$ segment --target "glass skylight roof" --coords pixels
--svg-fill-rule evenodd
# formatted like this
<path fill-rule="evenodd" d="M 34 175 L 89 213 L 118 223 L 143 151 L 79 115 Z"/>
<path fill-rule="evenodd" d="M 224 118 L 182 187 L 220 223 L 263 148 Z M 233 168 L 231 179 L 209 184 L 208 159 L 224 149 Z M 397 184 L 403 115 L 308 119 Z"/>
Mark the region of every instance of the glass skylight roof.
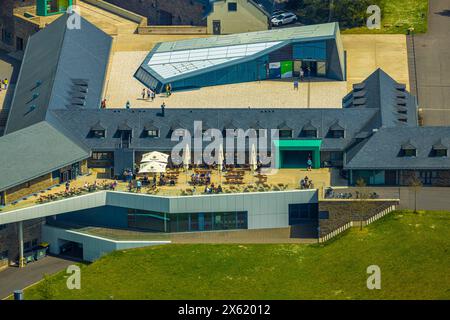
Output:
<path fill-rule="evenodd" d="M 163 78 L 169 78 L 207 68 L 256 54 L 264 50 L 282 43 L 280 40 L 275 42 L 259 43 L 240 45 L 217 47 L 200 49 L 196 49 L 159 53 L 155 53 L 151 58 L 148 63 L 149 68 L 156 72 Z"/>

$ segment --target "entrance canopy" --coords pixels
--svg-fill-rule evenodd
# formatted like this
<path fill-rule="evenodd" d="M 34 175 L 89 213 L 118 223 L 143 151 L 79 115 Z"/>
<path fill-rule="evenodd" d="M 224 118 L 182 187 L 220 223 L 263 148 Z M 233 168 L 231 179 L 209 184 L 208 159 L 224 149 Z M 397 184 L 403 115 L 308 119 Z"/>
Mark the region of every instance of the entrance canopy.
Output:
<path fill-rule="evenodd" d="M 278 140 L 274 141 L 277 150 L 276 153 L 276 168 L 297 168 L 306 167 L 306 162 L 310 156 L 313 164 L 313 168 L 320 168 L 320 151 L 322 140 L 318 139 L 307 139 L 303 140 Z"/>

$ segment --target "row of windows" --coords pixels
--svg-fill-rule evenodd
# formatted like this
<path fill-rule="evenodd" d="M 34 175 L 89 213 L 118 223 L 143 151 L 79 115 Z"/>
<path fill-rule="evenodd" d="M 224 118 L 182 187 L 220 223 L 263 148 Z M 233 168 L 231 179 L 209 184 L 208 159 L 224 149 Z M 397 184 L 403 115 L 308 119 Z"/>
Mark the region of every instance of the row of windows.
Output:
<path fill-rule="evenodd" d="M 429 152 L 429 157 L 447 157 L 448 155 L 448 150 L 446 149 L 432 149 L 430 153 Z M 400 153 L 399 154 L 400 157 L 416 157 L 417 155 L 417 150 L 415 149 L 401 149 Z"/>
<path fill-rule="evenodd" d="M 326 138 L 344 138 L 345 134 L 344 130 L 330 130 L 326 136 Z M 318 138 L 317 130 L 302 130 L 299 136 L 305 138 Z M 160 131 L 156 129 L 150 130 L 144 130 L 142 136 L 142 137 L 146 137 L 155 138 L 160 136 Z M 106 130 L 92 130 L 90 134 L 90 138 L 106 138 Z M 283 130 L 279 130 L 279 138 L 293 138 L 293 130 L 281 129 Z M 266 137 L 266 130 L 256 130 L 256 137 Z M 203 135 L 207 134 L 208 129 L 203 129 L 202 132 Z M 222 134 L 225 136 L 227 135 L 227 130 L 223 130 Z M 174 131 L 170 131 L 168 135 L 171 136 Z"/>
<path fill-rule="evenodd" d="M 147 230 L 155 232 L 185 232 L 204 231 L 223 230 L 248 229 L 247 212 L 228 212 L 206 213 L 188 213 L 170 214 L 158 213 L 147 211 L 140 211 L 132 209 L 129 209 L 128 214 L 128 227 L 133 228 Z"/>

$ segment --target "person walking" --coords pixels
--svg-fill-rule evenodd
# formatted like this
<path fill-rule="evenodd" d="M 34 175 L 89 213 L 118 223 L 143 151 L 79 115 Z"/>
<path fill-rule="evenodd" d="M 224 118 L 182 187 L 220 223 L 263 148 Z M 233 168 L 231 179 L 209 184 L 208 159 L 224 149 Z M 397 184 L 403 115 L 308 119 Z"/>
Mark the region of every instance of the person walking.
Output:
<path fill-rule="evenodd" d="M 303 81 L 304 81 L 304 72 L 303 67 L 300 71 L 300 80 Z"/>
<path fill-rule="evenodd" d="M 299 89 L 299 83 L 297 79 L 295 79 L 294 82 L 294 90 L 298 91 Z"/>
<path fill-rule="evenodd" d="M 153 102 L 155 98 L 155 93 L 152 89 L 151 94 L 151 101 Z"/>
<path fill-rule="evenodd" d="M 146 93 L 146 89 L 144 89 L 146 88 L 142 89 L 142 94 L 141 92 L 142 98 L 142 100 L 145 100 Z"/>
<path fill-rule="evenodd" d="M 131 105 L 129 101 L 127 101 L 126 104 L 126 109 L 130 109 L 131 107 Z"/>
<path fill-rule="evenodd" d="M 4 80 L 4 87 L 6 91 L 8 87 L 8 80 L 6 77 Z"/>
<path fill-rule="evenodd" d="M 147 100 L 149 100 L 151 96 L 151 91 L 148 87 L 146 91 L 147 95 Z"/>
<path fill-rule="evenodd" d="M 101 102 L 101 109 L 106 109 L 106 99 L 103 99 Z"/>
<path fill-rule="evenodd" d="M 310 171 L 312 170 L 312 162 L 311 158 L 308 158 L 307 163 L 307 170 Z"/>

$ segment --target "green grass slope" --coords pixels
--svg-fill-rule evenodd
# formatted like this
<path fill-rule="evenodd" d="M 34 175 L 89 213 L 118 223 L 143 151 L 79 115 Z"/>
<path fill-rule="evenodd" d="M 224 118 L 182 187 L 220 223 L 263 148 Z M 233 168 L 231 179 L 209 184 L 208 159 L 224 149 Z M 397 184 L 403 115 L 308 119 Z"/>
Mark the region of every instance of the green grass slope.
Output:
<path fill-rule="evenodd" d="M 82 265 L 81 290 L 68 290 L 65 285 L 67 275 L 62 272 L 25 291 L 26 299 L 52 298 L 57 299 L 450 299 L 450 254 L 450 212 L 430 212 L 417 214 L 406 212 L 400 212 L 390 215 L 362 230 L 356 228 L 325 245 L 202 245 L 170 245 L 115 252 L 89 265 Z M 366 268 L 370 265 L 378 265 L 381 269 L 381 290 L 368 290 L 366 284 L 367 277 Z"/>
<path fill-rule="evenodd" d="M 428 0 L 375 0 L 374 4 L 380 5 L 382 17 L 381 29 L 370 30 L 366 27 L 355 28 L 344 30 L 343 33 L 354 34 L 400 34 L 406 34 L 410 27 L 414 27 L 416 33 L 425 33 L 427 29 Z"/>

